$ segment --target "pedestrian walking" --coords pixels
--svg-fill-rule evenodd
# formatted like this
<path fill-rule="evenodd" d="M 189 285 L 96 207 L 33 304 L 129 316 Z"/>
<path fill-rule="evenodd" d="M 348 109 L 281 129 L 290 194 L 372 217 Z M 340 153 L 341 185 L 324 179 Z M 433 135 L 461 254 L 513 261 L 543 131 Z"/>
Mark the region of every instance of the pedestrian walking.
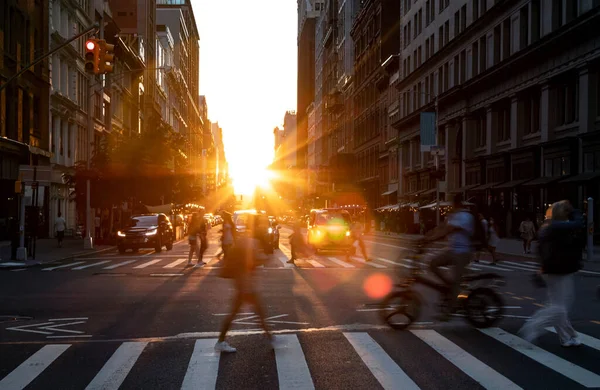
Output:
<path fill-rule="evenodd" d="M 191 219 L 188 231 L 188 241 L 190 248 L 189 247 L 188 261 L 187 266 L 191 266 L 194 254 L 195 254 L 198 259 L 197 266 L 201 266 L 205 265 L 200 256 L 200 252 L 198 242 L 198 234 L 200 227 L 200 218 L 198 214 L 194 214 Z"/>
<path fill-rule="evenodd" d="M 55 220 L 54 226 L 58 243 L 58 247 L 62 247 L 62 242 L 64 238 L 64 235 L 66 227 L 66 222 L 64 218 L 62 216 L 61 212 L 59 211 Z"/>
<path fill-rule="evenodd" d="M 520 234 L 523 241 L 523 254 L 527 254 L 531 253 L 531 243 L 535 237 L 536 232 L 535 227 L 530 217 L 526 217 L 526 219 L 521 222 L 519 229 Z"/>
<path fill-rule="evenodd" d="M 574 210 L 568 201 L 561 201 L 553 204 L 551 219 L 545 222 L 539 232 L 539 258 L 541 265 L 541 273 L 547 287 L 548 295 L 548 305 L 537 311 L 534 315 L 519 331 L 523 338 L 531 342 L 538 338 L 548 326 L 554 326 L 562 346 L 569 347 L 582 345 L 568 318 L 568 312 L 574 297 L 574 275 L 581 268 L 582 256 L 582 250 L 585 240 L 585 227 L 581 212 Z"/>
<path fill-rule="evenodd" d="M 260 323 L 270 343 L 273 347 L 274 339 L 269 328 L 266 323 L 266 317 L 264 309 L 255 286 L 254 273 L 255 267 L 264 260 L 260 258 L 259 248 L 261 248 L 260 235 L 256 218 L 253 216 L 248 218 L 244 234 L 236 238 L 233 247 L 229 250 L 224 258 L 224 264 L 221 275 L 222 277 L 232 279 L 235 287 L 235 292 L 232 298 L 231 312 L 225 317 L 217 343 L 215 345 L 215 350 L 221 352 L 236 352 L 236 348 L 232 347 L 225 339 L 233 320 L 245 303 L 253 305 L 256 314 L 258 315 Z"/>
<path fill-rule="evenodd" d="M 496 249 L 498 245 L 499 241 L 499 237 L 497 233 L 497 227 L 493 218 L 490 218 L 487 231 L 488 233 L 488 241 L 487 248 L 490 253 L 492 257 L 492 264 L 495 265 L 497 264 L 497 258 Z"/>
<path fill-rule="evenodd" d="M 200 241 L 200 244 L 197 256 L 198 256 L 198 264 L 196 264 L 196 267 L 200 267 L 206 264 L 203 260 L 203 256 L 208 248 L 208 241 L 207 236 L 209 228 L 206 219 L 203 214 L 199 220 L 198 236 Z"/>
<path fill-rule="evenodd" d="M 299 221 L 293 225 L 292 229 L 293 229 L 292 233 L 289 237 L 290 246 L 291 252 L 291 258 L 286 262 L 295 265 L 295 261 L 297 260 L 299 255 L 302 256 L 306 256 L 308 253 L 308 247 L 306 244 L 302 235 L 302 223 Z"/>
<path fill-rule="evenodd" d="M 215 257 L 220 258 L 223 256 L 225 256 L 234 243 L 234 230 L 235 232 L 232 216 L 230 213 L 223 211 L 221 215 L 222 215 L 223 219 L 223 224 L 221 232 L 222 233 L 221 240 L 221 252 Z"/>
<path fill-rule="evenodd" d="M 480 260 L 481 252 L 489 249 L 489 224 L 482 213 L 477 213 L 476 218 L 475 232 L 473 240 L 474 242 L 474 260 L 477 264 Z"/>
<path fill-rule="evenodd" d="M 365 261 L 371 261 L 368 257 L 365 244 L 363 240 L 363 233 L 362 224 L 356 220 L 352 225 L 350 232 L 352 241 L 354 246 L 355 244 L 360 250 L 362 255 Z M 349 260 L 349 253 L 347 256 L 347 260 Z"/>

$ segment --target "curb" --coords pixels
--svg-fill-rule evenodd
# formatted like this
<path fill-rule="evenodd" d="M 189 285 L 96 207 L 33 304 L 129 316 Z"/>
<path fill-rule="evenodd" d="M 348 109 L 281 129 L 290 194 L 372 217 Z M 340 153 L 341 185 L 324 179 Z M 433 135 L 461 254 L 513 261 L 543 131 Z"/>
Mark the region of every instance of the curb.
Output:
<path fill-rule="evenodd" d="M 35 261 L 28 264 L 17 265 L 11 266 L 2 266 L 2 263 L 0 261 L 0 270 L 8 270 L 16 268 L 29 268 L 37 266 L 44 264 L 51 264 L 55 262 L 72 260 L 72 259 L 80 257 L 83 258 L 111 251 L 116 250 L 116 246 L 112 246 L 110 247 L 90 252 L 85 251 L 79 252 L 57 259 L 53 259 L 49 261 Z"/>

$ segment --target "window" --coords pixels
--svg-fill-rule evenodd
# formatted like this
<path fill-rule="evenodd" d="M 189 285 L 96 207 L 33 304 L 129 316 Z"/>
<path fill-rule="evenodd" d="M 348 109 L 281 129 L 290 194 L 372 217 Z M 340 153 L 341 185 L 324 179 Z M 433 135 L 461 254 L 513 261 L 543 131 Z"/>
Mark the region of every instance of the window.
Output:
<path fill-rule="evenodd" d="M 485 147 L 487 142 L 487 115 L 485 111 L 481 111 L 475 118 L 476 148 Z"/>
<path fill-rule="evenodd" d="M 422 46 L 419 46 L 417 54 L 418 60 L 418 66 L 421 66 L 422 62 Z"/>
<path fill-rule="evenodd" d="M 458 10 L 454 15 L 454 37 L 458 36 L 460 32 L 460 13 Z"/>
<path fill-rule="evenodd" d="M 459 83 L 464 83 L 466 80 L 466 50 L 463 50 L 460 54 L 460 66 L 459 73 L 460 79 Z"/>
<path fill-rule="evenodd" d="M 487 0 L 480 0 L 480 7 L 479 7 L 481 12 L 480 12 L 479 16 L 482 16 L 486 11 L 487 13 Z"/>
<path fill-rule="evenodd" d="M 444 45 L 444 27 L 442 24 L 439 28 L 439 39 L 438 48 L 441 49 Z"/>
<path fill-rule="evenodd" d="M 417 16 L 418 28 L 418 34 L 421 34 L 423 27 L 422 10 L 421 8 L 418 12 Z"/>
<path fill-rule="evenodd" d="M 490 63 L 491 67 L 492 66 L 500 62 L 501 50 L 501 26 L 499 25 L 494 28 L 492 40 L 492 46 L 493 50 L 490 54 L 492 57 Z"/>
<path fill-rule="evenodd" d="M 420 141 L 420 137 L 417 137 L 417 138 L 414 144 L 415 148 L 414 146 L 415 161 L 416 165 L 420 165 L 421 164 L 421 160 Z"/>
<path fill-rule="evenodd" d="M 497 110 L 497 137 L 498 137 L 497 141 L 500 142 L 506 141 L 510 139 L 510 104 L 511 103 L 507 102 L 500 105 Z"/>
<path fill-rule="evenodd" d="M 413 52 L 413 69 L 415 72 L 418 66 L 417 61 L 417 52 L 416 48 Z"/>
<path fill-rule="evenodd" d="M 472 77 L 474 77 L 478 75 L 479 71 L 478 63 L 479 61 L 478 42 L 474 42 L 472 45 L 471 68 L 472 66 Z"/>
<path fill-rule="evenodd" d="M 531 0 L 531 22 L 530 26 L 531 32 L 531 38 L 529 42 L 531 44 L 539 40 L 540 36 L 541 23 L 540 0 Z"/>
<path fill-rule="evenodd" d="M 439 0 L 439 11 L 440 13 L 448 7 L 450 3 L 450 0 Z"/>
<path fill-rule="evenodd" d="M 435 19 L 435 0 L 431 0 L 430 17 L 430 22 L 433 22 Z M 438 0 L 441 1 L 443 0 Z"/>
<path fill-rule="evenodd" d="M 459 61 L 459 57 L 457 54 L 454 58 L 453 75 L 453 86 L 455 86 L 459 85 L 460 82 L 459 77 L 460 72 L 459 71 L 459 65 L 460 67 Z"/>
<path fill-rule="evenodd" d="M 557 124 L 558 126 L 570 124 L 579 121 L 578 114 L 578 81 L 577 77 L 572 77 L 571 79 L 557 86 L 557 93 L 556 97 L 557 107 Z"/>
<path fill-rule="evenodd" d="M 540 104 L 541 94 L 540 90 L 535 90 L 537 91 L 532 92 L 531 95 L 524 100 L 524 135 L 527 135 L 537 133 L 540 131 Z"/>
<path fill-rule="evenodd" d="M 64 127 L 61 122 L 59 125 L 60 126 L 59 131 L 59 138 L 58 143 L 59 149 L 59 153 L 62 157 L 64 154 Z"/>
<path fill-rule="evenodd" d="M 472 0 L 472 18 L 473 22 L 478 19 L 479 15 L 479 1 L 481 0 Z"/>
<path fill-rule="evenodd" d="M 484 37 L 480 38 L 479 45 L 479 71 L 480 73 L 484 72 L 487 68 L 487 40 L 486 36 L 482 36 Z"/>
<path fill-rule="evenodd" d="M 70 158 L 71 158 L 71 140 L 72 136 L 71 127 L 70 125 L 71 124 L 67 125 L 67 157 Z"/>
<path fill-rule="evenodd" d="M 600 151 L 595 151 L 597 152 L 590 152 L 584 153 L 584 172 L 600 172 Z"/>
<path fill-rule="evenodd" d="M 564 157 L 558 157 L 551 159 L 545 159 L 545 177 L 557 177 L 570 175 L 570 159 L 569 155 Z"/>
<path fill-rule="evenodd" d="M 512 37 L 511 32 L 511 22 L 510 17 L 503 22 L 502 37 L 502 60 L 507 59 L 511 54 L 511 41 Z"/>
<path fill-rule="evenodd" d="M 446 21 L 444 25 L 444 45 L 448 44 L 449 40 L 449 21 Z"/>
<path fill-rule="evenodd" d="M 444 74 L 443 79 L 443 91 L 447 91 L 449 87 L 449 64 L 447 61 L 444 65 L 444 69 L 443 72 Z"/>
<path fill-rule="evenodd" d="M 430 23 L 430 17 L 431 13 L 430 12 L 431 4 L 430 0 L 428 0 L 426 1 L 425 10 L 425 24 L 427 27 Z"/>
<path fill-rule="evenodd" d="M 432 33 L 429 43 L 430 43 L 430 54 L 432 57 L 435 52 L 435 35 L 436 34 Z"/>
<path fill-rule="evenodd" d="M 429 38 L 427 38 L 425 42 L 425 62 L 430 56 L 430 51 Z"/>
<path fill-rule="evenodd" d="M 461 32 L 465 31 L 467 24 L 467 16 L 466 18 L 467 9 L 466 5 L 463 5 L 461 8 L 461 16 L 460 20 L 461 24 L 461 28 L 460 30 Z"/>
<path fill-rule="evenodd" d="M 408 44 L 410 44 L 411 40 L 411 22 L 409 21 L 407 25 L 407 34 L 406 36 L 408 40 Z"/>
<path fill-rule="evenodd" d="M 409 39 L 407 30 L 407 26 L 406 24 L 403 28 L 404 47 L 405 48 L 407 47 L 409 43 Z"/>

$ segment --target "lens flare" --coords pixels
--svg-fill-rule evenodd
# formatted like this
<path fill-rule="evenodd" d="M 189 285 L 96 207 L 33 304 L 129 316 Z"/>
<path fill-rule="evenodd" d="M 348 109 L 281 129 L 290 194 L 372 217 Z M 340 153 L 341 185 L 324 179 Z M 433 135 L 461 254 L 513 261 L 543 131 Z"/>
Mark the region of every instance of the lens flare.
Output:
<path fill-rule="evenodd" d="M 384 274 L 375 274 L 368 277 L 363 284 L 363 289 L 368 297 L 375 299 L 380 299 L 387 295 L 392 289 L 392 282 L 391 278 Z"/>

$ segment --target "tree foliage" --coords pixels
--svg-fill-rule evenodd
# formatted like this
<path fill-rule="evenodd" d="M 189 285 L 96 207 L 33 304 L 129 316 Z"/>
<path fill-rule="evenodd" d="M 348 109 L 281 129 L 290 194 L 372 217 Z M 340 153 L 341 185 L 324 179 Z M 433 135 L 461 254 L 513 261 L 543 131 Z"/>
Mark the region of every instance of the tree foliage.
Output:
<path fill-rule="evenodd" d="M 85 210 L 86 181 L 89 177 L 91 184 L 91 208 L 106 208 L 126 202 L 154 205 L 164 203 L 183 203 L 193 198 L 193 179 L 191 169 L 192 156 L 200 151 L 192 150 L 188 139 L 171 128 L 158 117 L 150 119 L 141 134 L 124 135 L 117 132 L 103 134 L 97 144 L 93 145 L 93 153 L 90 163 L 90 170 L 85 162 L 78 162 L 72 174 L 65 175 L 65 181 L 74 189 L 72 195 L 80 211 Z"/>

